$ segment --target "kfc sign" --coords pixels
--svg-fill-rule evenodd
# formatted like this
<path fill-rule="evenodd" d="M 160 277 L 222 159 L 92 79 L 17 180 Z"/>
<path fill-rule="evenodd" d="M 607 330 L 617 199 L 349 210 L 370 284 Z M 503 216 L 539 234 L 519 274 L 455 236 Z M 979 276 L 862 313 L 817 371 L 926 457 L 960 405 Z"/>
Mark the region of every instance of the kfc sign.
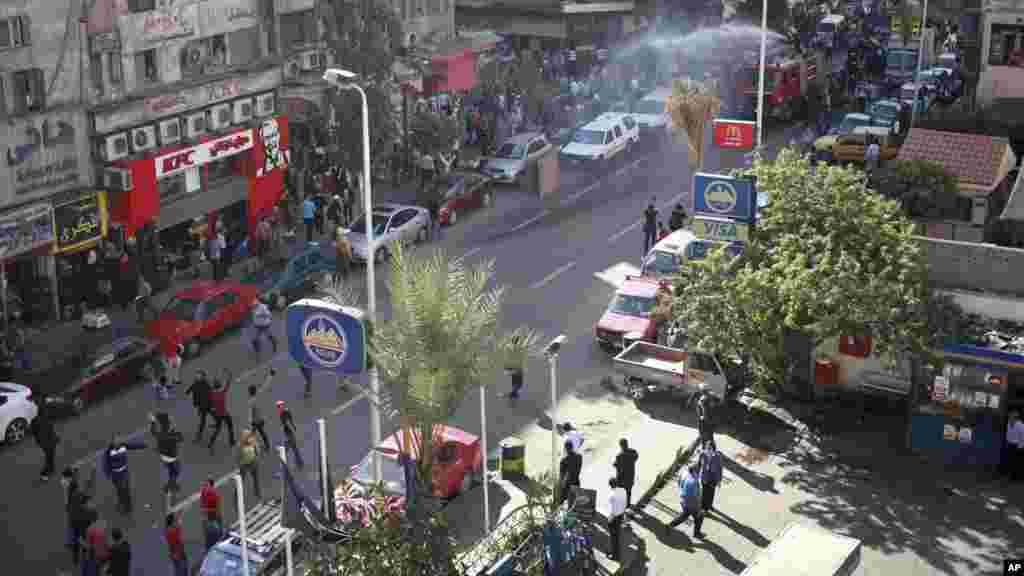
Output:
<path fill-rule="evenodd" d="M 253 148 L 254 142 L 252 129 L 247 129 L 188 148 L 160 156 L 155 159 L 157 179 L 167 178 L 182 172 L 187 169 L 204 165 L 214 161 L 230 157 Z"/>
<path fill-rule="evenodd" d="M 742 150 L 749 150 L 754 148 L 754 132 L 756 124 L 755 122 L 737 120 L 727 120 L 717 119 L 713 121 L 714 129 L 714 143 L 718 146 L 722 148 Z"/>

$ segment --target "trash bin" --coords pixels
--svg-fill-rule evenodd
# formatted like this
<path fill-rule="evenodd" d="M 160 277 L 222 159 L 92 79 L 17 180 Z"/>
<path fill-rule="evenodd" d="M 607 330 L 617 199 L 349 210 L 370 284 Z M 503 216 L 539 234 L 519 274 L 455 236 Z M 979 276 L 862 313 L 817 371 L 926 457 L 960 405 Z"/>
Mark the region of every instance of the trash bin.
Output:
<path fill-rule="evenodd" d="M 525 445 L 523 441 L 516 437 L 510 437 L 505 439 L 500 442 L 501 452 L 501 469 L 502 475 L 525 476 Z"/>

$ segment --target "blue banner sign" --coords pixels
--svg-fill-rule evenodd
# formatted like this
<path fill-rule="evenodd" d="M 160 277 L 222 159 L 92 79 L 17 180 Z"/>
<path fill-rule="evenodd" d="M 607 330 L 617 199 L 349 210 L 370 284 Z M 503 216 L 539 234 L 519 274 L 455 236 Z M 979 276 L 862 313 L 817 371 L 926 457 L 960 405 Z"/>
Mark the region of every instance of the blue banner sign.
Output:
<path fill-rule="evenodd" d="M 690 260 L 700 260 L 705 259 L 712 249 L 720 247 L 724 245 L 726 254 L 730 257 L 734 258 L 742 254 L 745 249 L 745 243 L 741 242 L 724 243 L 700 239 L 691 242 L 686 246 L 687 258 Z"/>
<path fill-rule="evenodd" d="M 356 374 L 366 370 L 366 329 L 363 310 L 342 306 L 324 300 L 302 299 L 288 306 L 286 313 L 286 325 L 289 353 L 296 362 L 311 369 L 342 374 Z"/>
<path fill-rule="evenodd" d="M 756 207 L 757 197 L 753 181 L 715 174 L 697 173 L 694 177 L 694 214 L 733 219 L 740 222 L 752 224 L 756 219 Z"/>

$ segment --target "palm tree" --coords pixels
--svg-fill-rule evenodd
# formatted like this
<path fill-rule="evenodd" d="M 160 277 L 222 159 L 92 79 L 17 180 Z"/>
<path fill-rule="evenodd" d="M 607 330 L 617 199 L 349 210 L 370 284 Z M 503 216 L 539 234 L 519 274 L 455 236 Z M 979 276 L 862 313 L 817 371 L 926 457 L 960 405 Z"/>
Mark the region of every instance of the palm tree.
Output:
<path fill-rule="evenodd" d="M 403 449 L 415 457 L 418 486 L 408 488 L 412 501 L 422 500 L 417 495 L 432 495 L 433 440 L 439 427 L 451 419 L 467 394 L 476 388 L 493 380 L 497 371 L 504 366 L 522 368 L 528 356 L 538 353 L 538 334 L 521 326 L 507 333 L 501 331 L 499 317 L 504 291 L 501 287 L 490 287 L 494 274 L 494 261 L 486 261 L 471 267 L 462 259 L 449 259 L 440 249 L 421 255 L 407 253 L 397 242 L 390 249 L 390 274 L 387 284 L 391 305 L 391 317 L 373 326 L 369 346 L 369 353 L 388 397 L 370 400 L 384 404 L 401 419 Z M 356 304 L 353 291 L 344 285 L 333 284 L 320 288 L 328 297 L 348 305 Z M 413 436 L 421 443 L 412 452 Z"/>
<path fill-rule="evenodd" d="M 666 110 L 672 119 L 672 126 L 675 131 L 684 130 L 688 140 L 690 154 L 689 159 L 699 172 L 703 167 L 704 149 L 704 132 L 707 121 L 721 110 L 721 101 L 718 97 L 718 87 L 715 81 L 699 81 L 688 78 L 673 80 L 673 91 L 666 104 Z"/>

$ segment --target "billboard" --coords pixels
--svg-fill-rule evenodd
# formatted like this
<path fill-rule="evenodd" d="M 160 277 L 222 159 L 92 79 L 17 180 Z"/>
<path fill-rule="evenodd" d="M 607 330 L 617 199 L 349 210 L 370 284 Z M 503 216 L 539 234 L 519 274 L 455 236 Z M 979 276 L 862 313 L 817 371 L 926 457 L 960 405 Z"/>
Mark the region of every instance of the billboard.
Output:
<path fill-rule="evenodd" d="M 694 177 L 693 194 L 694 199 L 693 210 L 694 215 L 703 215 L 718 218 L 726 218 L 749 224 L 754 223 L 756 219 L 756 206 L 757 198 L 754 182 L 748 179 L 741 179 L 725 175 L 704 173 L 696 173 Z"/>
<path fill-rule="evenodd" d="M 713 126 L 714 143 L 721 148 L 743 150 L 753 150 L 755 142 L 754 134 L 756 123 L 744 120 L 722 119 L 714 119 Z"/>
<path fill-rule="evenodd" d="M 362 310 L 315 299 L 302 299 L 288 306 L 286 313 L 286 329 L 289 353 L 297 363 L 314 370 L 333 372 L 337 374 L 358 374 L 366 369 L 366 351 L 367 346 L 365 314 Z"/>

